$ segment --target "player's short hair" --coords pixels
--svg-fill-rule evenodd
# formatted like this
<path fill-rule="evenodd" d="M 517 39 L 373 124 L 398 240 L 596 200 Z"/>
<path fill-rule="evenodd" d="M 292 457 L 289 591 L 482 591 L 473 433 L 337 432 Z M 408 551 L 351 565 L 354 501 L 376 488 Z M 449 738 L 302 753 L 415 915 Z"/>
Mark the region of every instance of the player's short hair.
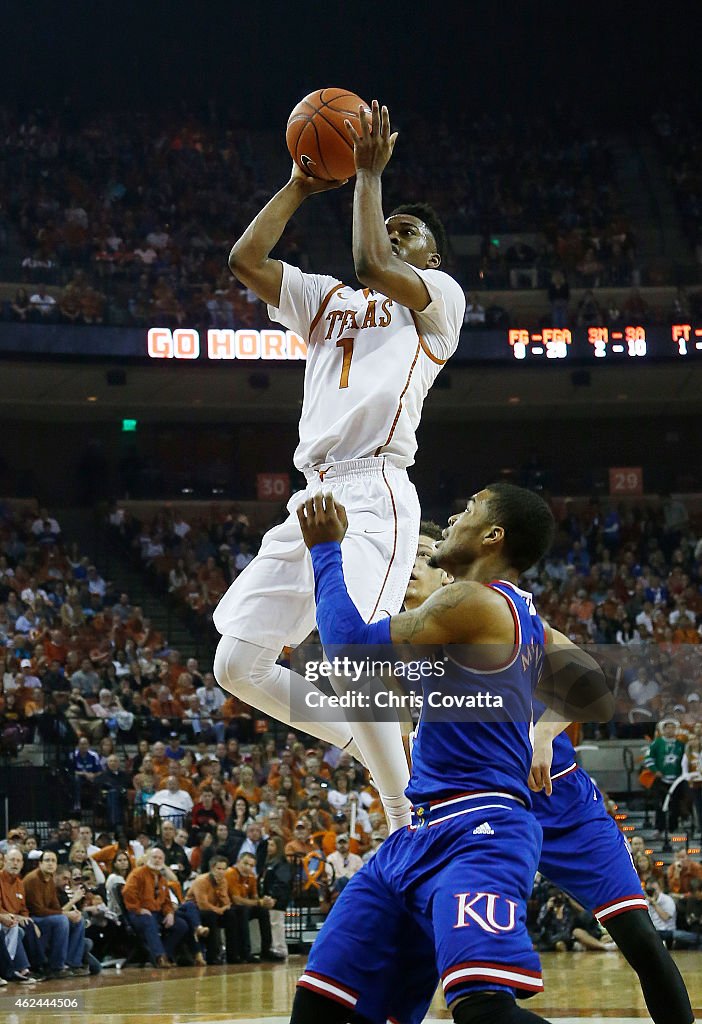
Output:
<path fill-rule="evenodd" d="M 431 233 L 436 244 L 438 254 L 444 256 L 448 248 L 448 241 L 446 231 L 442 222 L 438 215 L 431 205 L 421 202 L 415 203 L 403 204 L 395 208 L 388 216 L 392 217 L 404 213 L 415 217 L 424 223 Z"/>
<path fill-rule="evenodd" d="M 209 866 L 212 867 L 218 863 L 222 863 L 228 866 L 228 860 L 226 856 L 220 855 L 214 855 L 209 862 Z"/>
<path fill-rule="evenodd" d="M 555 531 L 555 520 L 549 507 L 541 496 L 530 490 L 500 480 L 483 488 L 490 492 L 489 515 L 496 523 L 504 528 L 505 534 L 504 549 L 511 565 L 520 572 L 524 572 L 539 561 L 548 551 L 552 543 Z"/>
<path fill-rule="evenodd" d="M 439 525 L 432 521 L 424 520 L 420 524 L 419 535 L 430 537 L 433 540 L 437 541 L 442 539 L 442 529 Z"/>

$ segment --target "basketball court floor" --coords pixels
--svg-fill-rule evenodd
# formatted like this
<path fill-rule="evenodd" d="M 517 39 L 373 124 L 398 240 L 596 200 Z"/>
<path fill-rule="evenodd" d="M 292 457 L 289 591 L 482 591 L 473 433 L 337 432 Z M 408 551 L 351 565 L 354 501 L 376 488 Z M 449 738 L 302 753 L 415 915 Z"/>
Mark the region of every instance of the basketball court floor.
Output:
<path fill-rule="evenodd" d="M 185 968 L 166 973 L 150 969 L 131 968 L 118 973 L 111 969 L 84 984 L 84 979 L 40 984 L 30 991 L 13 986 L 0 990 L 0 1020 L 5 1024 L 37 1024 L 50 1020 L 55 1024 L 165 1024 L 287 1024 L 296 981 L 306 960 L 300 956 L 280 965 L 245 965 L 234 967 Z M 649 1019 L 635 975 L 618 953 L 592 953 L 542 954 L 545 992 L 527 1002 L 528 1007 L 559 1024 L 628 1024 Z M 687 951 L 673 954 L 686 982 L 697 1017 L 702 1019 L 702 952 Z M 451 1020 L 440 993 L 436 995 L 426 1022 Z M 62 1009 L 56 1004 L 60 999 L 79 1001 L 76 1009 Z"/>

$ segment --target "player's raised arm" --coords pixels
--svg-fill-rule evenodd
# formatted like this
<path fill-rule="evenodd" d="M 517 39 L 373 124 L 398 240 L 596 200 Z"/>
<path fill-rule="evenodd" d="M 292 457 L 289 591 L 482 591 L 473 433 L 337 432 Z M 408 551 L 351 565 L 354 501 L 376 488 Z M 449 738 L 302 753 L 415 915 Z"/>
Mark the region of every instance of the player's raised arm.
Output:
<path fill-rule="evenodd" d="M 357 278 L 363 285 L 378 291 L 404 306 L 415 311 L 422 311 L 430 304 L 430 295 L 423 281 L 407 260 L 407 249 L 419 269 L 437 268 L 441 260 L 430 232 L 417 218 L 401 216 L 389 232 L 383 214 L 381 176 L 392 155 L 397 135 L 391 132 L 388 109 L 373 100 L 370 121 L 364 107 L 359 109 L 360 135 L 348 120 L 345 125 L 353 142 L 356 173 L 353 209 L 353 257 Z"/>
<path fill-rule="evenodd" d="M 565 722 L 608 722 L 614 713 L 614 699 L 601 668 L 595 660 L 561 633 L 544 623 L 546 637 L 544 667 L 535 696 L 546 704 Z"/>
<path fill-rule="evenodd" d="M 323 645 L 337 645 L 374 643 L 420 645 L 435 645 L 457 643 L 505 644 L 513 641 L 513 620 L 503 599 L 479 583 L 471 581 L 461 581 L 440 589 L 416 609 L 370 624 L 365 623 L 348 594 L 344 578 L 340 544 L 345 534 L 347 525 L 345 509 L 328 494 L 320 494 L 299 506 L 298 516 L 304 541 L 311 552 L 315 576 L 315 593 L 318 626 Z"/>
<path fill-rule="evenodd" d="M 319 180 L 304 174 L 294 163 L 291 176 L 286 184 L 266 205 L 249 225 L 231 249 L 228 264 L 233 275 L 250 289 L 264 302 L 274 307 L 279 306 L 283 271 L 282 262 L 270 257 L 270 253 L 280 239 L 289 220 L 307 197 L 315 193 L 339 187 L 345 182 Z"/>

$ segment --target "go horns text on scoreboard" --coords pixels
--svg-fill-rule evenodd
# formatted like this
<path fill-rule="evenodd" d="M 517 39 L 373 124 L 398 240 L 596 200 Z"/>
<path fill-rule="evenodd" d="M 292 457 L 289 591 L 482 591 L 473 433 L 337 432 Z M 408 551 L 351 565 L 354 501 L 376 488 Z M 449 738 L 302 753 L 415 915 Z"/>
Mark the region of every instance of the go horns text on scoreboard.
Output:
<path fill-rule="evenodd" d="M 256 330 L 252 329 L 209 329 L 202 341 L 198 330 L 187 328 L 173 329 L 154 327 L 148 330 L 148 356 L 154 359 L 168 359 L 197 360 L 203 355 L 209 360 L 272 360 L 287 361 L 306 360 L 307 346 L 303 338 L 293 332 L 273 329 Z"/>

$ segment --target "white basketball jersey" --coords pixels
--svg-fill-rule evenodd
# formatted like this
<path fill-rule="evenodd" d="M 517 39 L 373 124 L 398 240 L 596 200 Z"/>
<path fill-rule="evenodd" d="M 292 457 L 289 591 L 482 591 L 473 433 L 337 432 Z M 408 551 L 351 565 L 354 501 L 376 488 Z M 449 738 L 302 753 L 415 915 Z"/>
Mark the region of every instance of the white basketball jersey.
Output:
<path fill-rule="evenodd" d="M 415 312 L 370 289 L 354 289 L 329 276 L 305 274 L 297 268 L 284 263 L 279 308 L 267 307 L 270 317 L 306 339 L 308 346 L 302 412 L 299 427 L 300 438 L 293 464 L 300 470 L 329 463 L 390 454 L 400 466 L 412 465 L 417 446 L 415 436 L 425 396 L 439 372 L 457 346 L 465 308 L 465 297 L 459 284 L 447 274 L 437 270 L 415 270 L 427 287 L 431 301 L 423 312 Z"/>

